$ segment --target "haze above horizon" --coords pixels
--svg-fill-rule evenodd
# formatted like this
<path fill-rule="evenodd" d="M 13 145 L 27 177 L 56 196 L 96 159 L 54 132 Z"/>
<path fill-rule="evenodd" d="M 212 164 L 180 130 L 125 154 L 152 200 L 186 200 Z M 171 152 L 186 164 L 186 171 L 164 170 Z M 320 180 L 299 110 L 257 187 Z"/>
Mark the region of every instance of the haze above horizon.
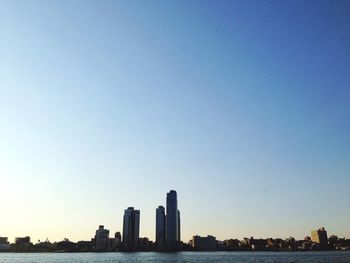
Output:
<path fill-rule="evenodd" d="M 214 235 L 219 239 L 251 237 L 303 237 L 310 234 L 310 230 L 325 226 L 329 234 L 350 237 L 349 219 L 350 177 L 350 1 L 255 1 L 2 1 L 0 11 L 0 167 L 1 203 L 0 236 L 31 236 L 32 240 L 61 240 L 66 237 L 74 241 L 91 239 L 98 225 L 104 225 L 113 232 L 122 231 L 123 210 L 131 205 L 141 211 L 140 235 L 155 239 L 155 210 L 159 204 L 165 206 L 165 195 L 171 189 L 177 190 L 181 221 L 182 240 L 187 242 L 193 234 Z"/>

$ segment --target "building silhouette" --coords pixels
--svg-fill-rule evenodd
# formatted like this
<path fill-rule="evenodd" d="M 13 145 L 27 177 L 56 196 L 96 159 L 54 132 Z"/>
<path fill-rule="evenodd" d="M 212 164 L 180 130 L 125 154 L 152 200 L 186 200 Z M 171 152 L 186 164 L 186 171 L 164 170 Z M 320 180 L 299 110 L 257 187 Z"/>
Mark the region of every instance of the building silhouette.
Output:
<path fill-rule="evenodd" d="M 172 190 L 167 194 L 166 203 L 166 238 L 167 248 L 170 249 L 176 249 L 178 244 L 180 240 L 180 219 L 179 217 L 180 213 L 178 209 L 177 195 L 176 191 Z"/>
<path fill-rule="evenodd" d="M 0 251 L 3 250 L 8 250 L 10 247 L 10 245 L 8 241 L 8 237 L 0 237 Z"/>
<path fill-rule="evenodd" d="M 321 246 L 327 246 L 328 244 L 328 240 L 327 233 L 324 227 L 319 228 L 321 229 L 311 231 L 311 238 L 312 242 L 319 244 Z"/>
<path fill-rule="evenodd" d="M 18 245 L 29 245 L 30 243 L 30 237 L 28 236 L 24 237 L 16 237 L 15 240 L 15 244 Z"/>
<path fill-rule="evenodd" d="M 116 248 L 119 248 L 121 244 L 122 240 L 121 233 L 120 232 L 116 232 L 114 238 L 115 236 Z"/>
<path fill-rule="evenodd" d="M 180 212 L 181 211 L 177 210 L 177 224 L 178 228 L 177 235 L 177 240 L 180 241 L 181 241 L 181 233 L 180 229 L 181 231 L 180 227 L 181 223 L 180 225 Z"/>
<path fill-rule="evenodd" d="M 139 242 L 139 238 L 140 216 L 140 211 L 138 210 L 134 210 L 134 207 L 129 207 L 124 211 L 123 228 L 123 248 L 129 250 L 133 250 L 137 248 Z"/>
<path fill-rule="evenodd" d="M 156 242 L 157 248 L 161 249 L 162 248 L 165 246 L 166 238 L 166 221 L 165 208 L 162 206 L 158 206 L 158 207 L 156 210 Z"/>
<path fill-rule="evenodd" d="M 94 239 L 93 240 L 93 249 L 97 251 L 107 251 L 109 248 L 109 230 L 105 229 L 103 225 L 99 225 L 99 228 L 96 230 Z"/>
<path fill-rule="evenodd" d="M 209 251 L 216 250 L 217 248 L 217 242 L 215 237 L 210 235 L 206 237 L 202 237 L 197 235 L 195 236 L 193 236 L 192 240 L 189 241 L 190 246 L 197 250 L 204 251 Z"/>

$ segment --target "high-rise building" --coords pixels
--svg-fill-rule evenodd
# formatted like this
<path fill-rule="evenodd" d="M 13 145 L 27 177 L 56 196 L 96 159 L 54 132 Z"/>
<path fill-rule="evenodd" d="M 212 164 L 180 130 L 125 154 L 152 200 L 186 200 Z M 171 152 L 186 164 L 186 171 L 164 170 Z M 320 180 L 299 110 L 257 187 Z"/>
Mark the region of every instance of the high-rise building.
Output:
<path fill-rule="evenodd" d="M 328 240 L 327 233 L 324 227 L 320 228 L 321 229 L 311 231 L 311 239 L 313 242 L 321 245 L 324 246 L 328 244 Z"/>
<path fill-rule="evenodd" d="M 158 206 L 158 207 L 156 210 L 156 243 L 158 248 L 162 248 L 165 244 L 166 238 L 166 221 L 165 208 L 162 206 Z"/>
<path fill-rule="evenodd" d="M 99 225 L 99 228 L 96 230 L 95 237 L 93 240 L 94 242 L 94 250 L 101 251 L 105 251 L 109 249 L 109 230 L 106 229 L 105 230 L 103 225 Z"/>
<path fill-rule="evenodd" d="M 139 236 L 140 216 L 140 211 L 136 209 L 135 211 L 133 207 L 129 207 L 124 211 L 123 228 L 123 245 L 125 249 L 131 250 L 137 248 L 139 240 Z"/>
<path fill-rule="evenodd" d="M 167 194 L 166 203 L 166 237 L 167 247 L 170 249 L 176 249 L 180 237 L 179 234 L 179 228 L 180 230 L 179 221 L 179 213 L 178 208 L 177 195 L 176 191 L 172 190 Z"/>
<path fill-rule="evenodd" d="M 180 227 L 181 223 L 180 225 L 180 212 L 178 209 L 177 212 L 178 222 L 177 220 L 178 224 L 177 222 L 178 227 L 177 240 L 180 241 L 181 241 L 181 233 L 180 229 L 181 231 Z"/>

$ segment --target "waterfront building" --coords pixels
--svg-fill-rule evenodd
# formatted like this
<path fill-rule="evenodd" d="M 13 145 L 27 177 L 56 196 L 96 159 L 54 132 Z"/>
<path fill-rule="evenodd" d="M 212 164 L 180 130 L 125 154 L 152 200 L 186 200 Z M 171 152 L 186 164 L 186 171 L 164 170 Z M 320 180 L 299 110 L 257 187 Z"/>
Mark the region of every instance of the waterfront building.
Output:
<path fill-rule="evenodd" d="M 67 238 L 64 238 L 62 241 L 58 242 L 55 244 L 56 248 L 58 251 L 67 252 L 75 252 L 76 250 L 76 243 L 72 242 Z"/>
<path fill-rule="evenodd" d="M 9 245 L 8 238 L 6 237 L 0 237 L 0 251 L 3 250 L 8 250 L 10 247 L 10 243 Z"/>
<path fill-rule="evenodd" d="M 160 248 L 164 247 L 166 240 L 166 221 L 165 208 L 162 206 L 158 206 L 158 207 L 156 210 L 156 244 L 158 248 Z"/>
<path fill-rule="evenodd" d="M 129 207 L 124 211 L 123 228 L 123 247 L 128 250 L 132 250 L 137 248 L 139 240 L 139 236 L 140 216 L 140 212 L 139 210 L 135 210 L 134 207 Z"/>
<path fill-rule="evenodd" d="M 270 249 L 279 249 L 283 247 L 284 242 L 285 241 L 279 238 L 273 239 L 274 238 L 269 238 L 266 240 L 267 246 Z"/>
<path fill-rule="evenodd" d="M 105 230 L 103 225 L 100 225 L 98 229 L 96 231 L 94 241 L 94 250 L 99 251 L 107 251 L 109 248 L 109 230 L 106 229 Z"/>
<path fill-rule="evenodd" d="M 177 234 L 177 240 L 180 241 L 181 241 L 181 231 L 180 224 L 181 226 L 180 221 L 180 212 L 181 211 L 177 210 L 177 221 L 178 219 L 177 224 L 178 229 Z"/>
<path fill-rule="evenodd" d="M 116 232 L 115 234 L 116 246 L 118 249 L 120 247 L 122 239 L 121 237 L 121 233 L 120 232 Z"/>
<path fill-rule="evenodd" d="M 322 246 L 324 246 L 328 245 L 328 240 L 327 233 L 324 227 L 322 227 L 317 230 L 315 230 L 311 231 L 311 238 L 312 242 L 316 243 Z"/>
<path fill-rule="evenodd" d="M 194 249 L 202 251 L 212 251 L 217 249 L 217 242 L 215 237 L 210 235 L 206 236 L 208 237 L 203 237 L 196 235 L 197 236 L 193 236 L 192 240 L 190 240 L 190 244 Z"/>
<path fill-rule="evenodd" d="M 88 252 L 93 251 L 93 242 L 89 241 L 78 241 L 75 246 L 77 252 Z"/>
<path fill-rule="evenodd" d="M 267 239 L 250 239 L 249 243 L 250 243 L 252 251 L 253 250 L 266 250 L 268 248 Z"/>
<path fill-rule="evenodd" d="M 241 242 L 237 239 L 227 239 L 229 240 L 224 240 L 223 244 L 225 248 L 229 249 L 230 250 L 236 249 L 240 248 L 241 244 L 240 244 Z"/>
<path fill-rule="evenodd" d="M 179 235 L 179 215 L 178 208 L 177 195 L 176 191 L 172 190 L 167 194 L 166 203 L 166 237 L 167 247 L 170 249 L 176 249 L 179 241 L 180 236 Z"/>
<path fill-rule="evenodd" d="M 248 248 L 254 250 L 265 250 L 268 246 L 268 240 L 266 239 L 256 239 L 253 237 L 249 237 L 251 238 L 244 238 L 242 241 L 242 246 L 246 248 Z"/>
<path fill-rule="evenodd" d="M 108 250 L 111 251 L 116 251 L 117 249 L 117 244 L 116 239 L 111 237 L 111 238 L 108 239 Z"/>
<path fill-rule="evenodd" d="M 153 249 L 153 242 L 151 241 L 146 237 L 143 237 L 139 239 L 139 249 L 143 251 L 152 251 Z"/>
<path fill-rule="evenodd" d="M 18 245 L 22 246 L 25 245 L 29 245 L 30 243 L 30 237 L 28 236 L 24 237 L 16 237 L 15 240 L 15 244 Z"/>

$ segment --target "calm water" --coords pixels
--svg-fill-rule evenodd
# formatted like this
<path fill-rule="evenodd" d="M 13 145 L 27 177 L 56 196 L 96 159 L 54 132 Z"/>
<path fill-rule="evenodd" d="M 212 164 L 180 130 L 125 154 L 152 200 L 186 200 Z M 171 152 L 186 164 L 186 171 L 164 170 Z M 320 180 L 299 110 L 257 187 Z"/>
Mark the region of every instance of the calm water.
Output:
<path fill-rule="evenodd" d="M 30 253 L 24 254 L 4 253 L 0 253 L 0 263 L 50 263 L 88 263 L 86 262 L 99 263 L 136 262 L 186 262 L 190 263 L 199 262 L 226 262 L 249 263 L 350 263 L 350 252 L 276 252 L 218 252 L 200 253 L 192 252 L 170 253 L 152 253 L 147 253 L 65 253 L 42 253 L 38 254 Z"/>

